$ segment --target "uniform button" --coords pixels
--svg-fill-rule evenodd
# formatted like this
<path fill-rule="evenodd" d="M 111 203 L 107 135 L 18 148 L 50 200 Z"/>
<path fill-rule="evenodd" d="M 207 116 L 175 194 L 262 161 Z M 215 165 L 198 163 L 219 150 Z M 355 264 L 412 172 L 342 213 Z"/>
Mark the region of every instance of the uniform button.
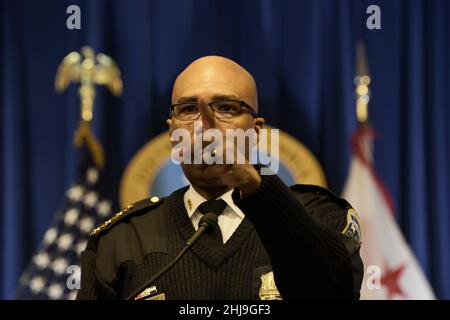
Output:
<path fill-rule="evenodd" d="M 159 202 L 160 199 L 158 197 L 154 196 L 153 197 L 152 196 L 150 200 L 152 203 L 156 203 Z"/>

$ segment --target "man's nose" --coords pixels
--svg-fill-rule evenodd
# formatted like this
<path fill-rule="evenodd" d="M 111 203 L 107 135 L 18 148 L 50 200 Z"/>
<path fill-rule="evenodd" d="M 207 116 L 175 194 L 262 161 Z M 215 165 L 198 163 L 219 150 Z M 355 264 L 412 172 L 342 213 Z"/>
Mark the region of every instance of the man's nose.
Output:
<path fill-rule="evenodd" d="M 204 129 L 208 129 L 216 127 L 215 126 L 215 118 L 213 112 L 206 101 L 206 99 L 202 97 L 198 97 L 197 102 L 200 114 L 200 119 L 202 123 Z"/>

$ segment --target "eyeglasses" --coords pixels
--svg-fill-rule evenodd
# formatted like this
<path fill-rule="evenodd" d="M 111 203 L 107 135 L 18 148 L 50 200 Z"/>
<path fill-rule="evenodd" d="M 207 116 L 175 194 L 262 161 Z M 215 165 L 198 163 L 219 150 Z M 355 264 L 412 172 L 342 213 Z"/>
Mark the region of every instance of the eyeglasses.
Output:
<path fill-rule="evenodd" d="M 257 113 L 253 109 L 253 108 L 243 101 L 236 99 L 228 99 L 224 100 L 214 101 L 207 104 L 212 110 L 216 118 L 226 121 L 243 113 L 244 112 L 249 112 L 252 116 L 257 117 Z M 172 116 L 179 120 L 186 121 L 194 121 L 200 118 L 200 113 L 197 102 L 187 102 L 185 103 L 179 103 L 171 105 L 170 112 Z"/>

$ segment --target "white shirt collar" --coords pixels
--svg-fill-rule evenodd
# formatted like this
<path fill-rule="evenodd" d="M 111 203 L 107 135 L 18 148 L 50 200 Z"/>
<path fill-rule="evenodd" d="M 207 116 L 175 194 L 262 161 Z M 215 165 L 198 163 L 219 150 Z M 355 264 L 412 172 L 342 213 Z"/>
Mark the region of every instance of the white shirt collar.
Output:
<path fill-rule="evenodd" d="M 192 185 L 190 185 L 189 189 L 185 192 L 184 197 L 185 206 L 189 217 L 190 219 L 201 203 L 207 201 L 203 196 L 198 193 Z M 245 216 L 238 206 L 234 202 L 232 198 L 233 189 L 232 189 L 216 199 L 223 199 L 227 204 L 233 211 L 235 213 L 243 220 Z"/>

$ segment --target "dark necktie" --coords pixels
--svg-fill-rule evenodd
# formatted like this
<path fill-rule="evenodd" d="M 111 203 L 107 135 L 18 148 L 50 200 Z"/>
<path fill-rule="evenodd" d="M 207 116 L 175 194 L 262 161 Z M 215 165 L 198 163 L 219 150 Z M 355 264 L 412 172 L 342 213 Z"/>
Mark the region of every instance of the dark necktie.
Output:
<path fill-rule="evenodd" d="M 219 216 L 223 212 L 227 205 L 225 201 L 221 199 L 216 200 L 209 200 L 202 203 L 198 208 L 198 209 L 203 215 L 207 213 L 213 213 Z M 221 232 L 219 225 L 217 225 L 211 232 L 207 233 L 203 236 L 205 244 L 214 249 L 218 247 L 223 245 L 223 240 Z"/>

